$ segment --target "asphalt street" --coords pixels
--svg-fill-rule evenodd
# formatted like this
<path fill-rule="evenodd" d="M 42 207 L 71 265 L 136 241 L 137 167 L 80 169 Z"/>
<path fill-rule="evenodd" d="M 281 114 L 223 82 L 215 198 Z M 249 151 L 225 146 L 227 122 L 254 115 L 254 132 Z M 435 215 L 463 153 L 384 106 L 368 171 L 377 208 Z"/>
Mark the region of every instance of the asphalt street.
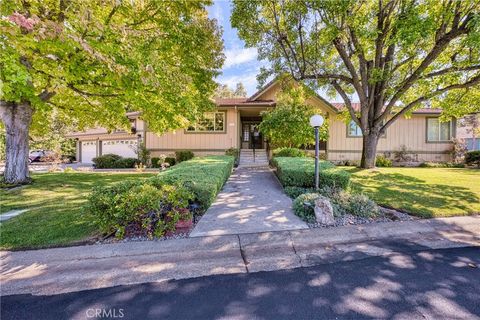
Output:
<path fill-rule="evenodd" d="M 375 257 L 347 262 L 326 264 L 313 267 L 279 271 L 232 275 L 213 276 L 156 283 L 116 287 L 48 296 L 17 295 L 1 297 L 1 319 L 197 319 L 394 319 L 480 319 L 480 248 L 459 248 L 439 250 L 415 251 L 383 257 Z"/>

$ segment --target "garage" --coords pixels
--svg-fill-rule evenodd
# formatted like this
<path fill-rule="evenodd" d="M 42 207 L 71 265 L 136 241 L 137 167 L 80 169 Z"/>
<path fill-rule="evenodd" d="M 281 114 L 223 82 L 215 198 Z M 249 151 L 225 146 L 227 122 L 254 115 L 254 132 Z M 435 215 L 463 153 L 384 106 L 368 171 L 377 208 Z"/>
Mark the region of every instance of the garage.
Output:
<path fill-rule="evenodd" d="M 108 140 L 102 141 L 102 148 L 101 154 L 115 154 L 127 158 L 137 158 L 136 152 L 137 144 L 137 139 L 123 139 L 121 140 Z"/>
<path fill-rule="evenodd" d="M 82 163 L 84 163 L 88 164 L 92 163 L 92 159 L 96 157 L 97 155 L 97 142 L 95 141 L 82 141 L 81 144 L 81 155 L 80 159 Z"/>

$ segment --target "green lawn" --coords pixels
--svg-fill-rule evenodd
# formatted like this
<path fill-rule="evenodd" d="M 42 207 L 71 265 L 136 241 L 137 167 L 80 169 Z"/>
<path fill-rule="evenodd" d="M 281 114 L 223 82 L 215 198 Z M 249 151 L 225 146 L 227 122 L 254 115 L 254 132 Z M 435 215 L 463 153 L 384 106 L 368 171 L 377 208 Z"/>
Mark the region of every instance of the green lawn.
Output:
<path fill-rule="evenodd" d="M 31 210 L 2 223 L 0 227 L 0 249 L 9 249 L 32 248 L 68 244 L 87 239 L 96 235 L 97 231 L 86 216 L 82 212 L 82 206 L 86 201 L 85 197 L 95 183 L 106 185 L 110 183 L 132 178 L 143 178 L 153 175 L 146 173 L 59 173 L 33 174 L 33 184 L 29 185 L 17 190 L 0 190 L 0 214 L 13 209 L 31 208 Z"/>
<path fill-rule="evenodd" d="M 357 168 L 345 167 L 343 168 L 352 173 L 352 189 L 363 192 L 382 205 L 403 210 L 422 217 L 432 217 L 462 215 L 480 213 L 480 170 L 476 169 L 444 168 L 379 168 L 371 170 L 361 170 Z"/>

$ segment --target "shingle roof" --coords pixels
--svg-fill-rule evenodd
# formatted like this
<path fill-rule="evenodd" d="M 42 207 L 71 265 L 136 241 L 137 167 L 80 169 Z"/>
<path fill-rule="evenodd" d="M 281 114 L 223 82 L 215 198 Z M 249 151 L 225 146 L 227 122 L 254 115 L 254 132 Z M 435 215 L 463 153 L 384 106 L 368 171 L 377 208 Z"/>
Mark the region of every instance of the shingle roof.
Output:
<path fill-rule="evenodd" d="M 215 103 L 219 106 L 229 106 L 256 105 L 266 105 L 270 106 L 275 104 L 275 101 L 271 100 L 260 100 L 250 101 L 246 98 L 215 98 Z"/>

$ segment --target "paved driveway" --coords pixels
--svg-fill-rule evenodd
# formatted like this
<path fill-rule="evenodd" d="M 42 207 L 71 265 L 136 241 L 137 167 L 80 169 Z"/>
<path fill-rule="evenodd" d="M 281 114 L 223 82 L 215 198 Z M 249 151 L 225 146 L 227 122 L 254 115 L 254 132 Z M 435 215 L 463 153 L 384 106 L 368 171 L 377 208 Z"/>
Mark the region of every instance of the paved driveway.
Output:
<path fill-rule="evenodd" d="M 271 169 L 266 167 L 258 168 L 239 168 L 232 174 L 212 206 L 206 212 L 190 235 L 192 237 L 215 235 L 237 234 L 261 232 L 306 229 L 308 225 L 293 214 L 291 199 L 285 195 L 281 186 Z"/>

